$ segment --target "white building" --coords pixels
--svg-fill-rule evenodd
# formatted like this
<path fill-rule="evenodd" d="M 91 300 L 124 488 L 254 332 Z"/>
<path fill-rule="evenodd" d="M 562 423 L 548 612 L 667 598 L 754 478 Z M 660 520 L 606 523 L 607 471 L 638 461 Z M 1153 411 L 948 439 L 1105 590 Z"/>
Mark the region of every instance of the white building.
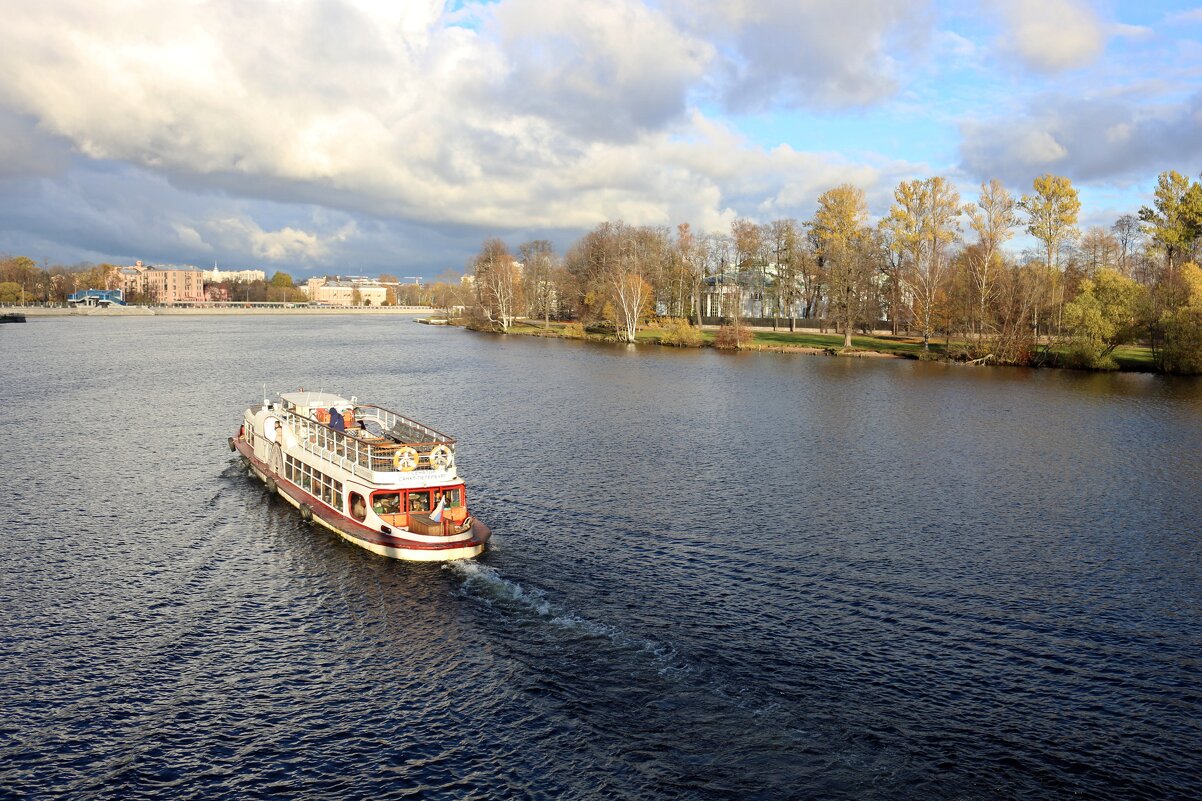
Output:
<path fill-rule="evenodd" d="M 347 305 L 382 306 L 389 300 L 389 288 L 396 285 L 384 284 L 371 279 L 360 277 L 349 277 L 345 278 L 337 276 L 331 279 L 327 277 L 308 279 L 306 287 L 311 302 L 343 306 Z"/>
<path fill-rule="evenodd" d="M 232 281 L 248 282 L 261 281 L 266 280 L 265 272 L 261 270 L 221 270 L 214 268 L 215 269 L 203 271 L 203 279 L 205 282 L 216 283 Z"/>

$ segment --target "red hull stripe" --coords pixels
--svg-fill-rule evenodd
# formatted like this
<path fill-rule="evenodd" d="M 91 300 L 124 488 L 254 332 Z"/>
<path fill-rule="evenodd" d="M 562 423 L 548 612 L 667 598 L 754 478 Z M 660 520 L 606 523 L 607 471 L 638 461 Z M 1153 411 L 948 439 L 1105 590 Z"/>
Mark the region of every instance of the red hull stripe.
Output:
<path fill-rule="evenodd" d="M 413 550 L 428 550 L 432 551 L 474 547 L 485 544 L 492 533 L 481 521 L 473 521 L 472 539 L 440 543 L 416 541 L 382 533 L 364 525 L 334 509 L 321 500 L 306 492 L 302 488 L 271 470 L 267 464 L 255 457 L 249 445 L 235 437 L 235 444 L 239 453 L 247 459 L 261 472 L 275 480 L 280 490 L 299 503 L 305 503 L 311 507 L 313 515 L 334 526 L 341 532 L 357 540 L 381 546 Z"/>

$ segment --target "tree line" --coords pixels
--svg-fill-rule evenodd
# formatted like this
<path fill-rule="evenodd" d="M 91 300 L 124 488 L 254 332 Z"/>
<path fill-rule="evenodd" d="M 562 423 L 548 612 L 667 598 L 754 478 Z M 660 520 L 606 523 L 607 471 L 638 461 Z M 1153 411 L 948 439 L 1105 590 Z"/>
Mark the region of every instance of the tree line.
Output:
<path fill-rule="evenodd" d="M 1171 170 L 1159 175 L 1152 203 L 1108 225 L 1079 229 L 1080 197 L 1069 179 L 1047 173 L 1035 179 L 1029 191 L 1018 196 L 996 179 L 981 183 L 978 196 L 965 203 L 952 183 L 942 176 L 899 182 L 889 212 L 873 222 L 862 189 L 845 183 L 822 192 L 811 219 L 735 220 L 728 231 L 700 232 L 685 223 L 672 228 L 604 221 L 559 255 L 545 239 L 523 243 L 513 251 L 497 237 L 487 240 L 469 266 L 472 279 L 471 306 L 476 325 L 506 331 L 520 318 L 571 320 L 608 329 L 620 341 L 633 342 L 640 326 L 657 316 L 701 326 L 704 316 L 719 316 L 738 328 L 745 313 L 794 330 L 802 320 L 821 323 L 842 334 L 847 348 L 853 333 L 886 326 L 892 333 L 920 337 L 925 351 L 937 339 L 951 358 L 1021 365 L 1059 364 L 1095 369 L 1114 369 L 1114 349 L 1130 343 L 1148 346 L 1161 371 L 1202 374 L 1202 273 L 1197 264 L 1202 246 L 1202 184 Z M 1022 231 L 1036 246 L 1015 254 L 1006 245 Z"/>

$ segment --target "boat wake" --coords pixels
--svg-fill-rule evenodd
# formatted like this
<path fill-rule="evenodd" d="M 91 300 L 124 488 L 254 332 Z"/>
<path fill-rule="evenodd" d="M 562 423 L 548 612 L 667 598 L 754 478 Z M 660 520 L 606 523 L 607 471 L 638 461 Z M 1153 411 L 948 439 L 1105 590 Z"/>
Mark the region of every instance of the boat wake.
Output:
<path fill-rule="evenodd" d="M 586 619 L 553 603 L 542 590 L 527 588 L 502 576 L 495 568 L 474 561 L 462 560 L 443 564 L 443 569 L 452 571 L 462 578 L 459 594 L 510 614 L 530 623 L 540 623 L 562 629 L 570 636 L 604 641 L 624 651 L 643 653 L 655 662 L 657 671 L 664 675 L 689 673 L 693 670 L 681 657 L 674 646 L 631 635 L 605 623 Z"/>

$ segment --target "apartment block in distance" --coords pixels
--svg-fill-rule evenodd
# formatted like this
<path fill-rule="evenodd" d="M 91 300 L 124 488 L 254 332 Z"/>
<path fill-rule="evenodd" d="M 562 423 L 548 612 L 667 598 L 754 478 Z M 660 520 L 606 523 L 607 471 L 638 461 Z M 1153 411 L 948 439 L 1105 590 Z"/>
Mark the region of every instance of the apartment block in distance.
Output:
<path fill-rule="evenodd" d="M 146 266 L 139 260 L 133 267 L 123 267 L 118 270 L 126 296 L 136 296 L 157 304 L 171 304 L 183 302 L 202 302 L 207 300 L 204 288 L 202 271 L 193 267 L 172 265 L 158 266 Z"/>

